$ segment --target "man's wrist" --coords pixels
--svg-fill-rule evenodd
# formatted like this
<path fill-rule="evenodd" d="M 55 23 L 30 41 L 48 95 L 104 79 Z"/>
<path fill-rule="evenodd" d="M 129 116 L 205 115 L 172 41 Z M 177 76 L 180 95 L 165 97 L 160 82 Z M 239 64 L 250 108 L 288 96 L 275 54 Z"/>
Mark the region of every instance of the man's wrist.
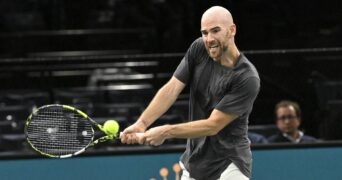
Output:
<path fill-rule="evenodd" d="M 148 127 L 148 124 L 146 123 L 147 122 L 142 119 L 138 119 L 136 123 L 137 123 L 138 126 L 143 128 L 144 132 Z"/>

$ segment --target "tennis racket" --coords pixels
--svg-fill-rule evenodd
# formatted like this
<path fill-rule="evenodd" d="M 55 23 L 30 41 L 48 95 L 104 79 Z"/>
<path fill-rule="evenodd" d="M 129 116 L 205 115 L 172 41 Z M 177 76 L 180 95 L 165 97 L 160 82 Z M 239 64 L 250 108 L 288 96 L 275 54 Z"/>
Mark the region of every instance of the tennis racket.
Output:
<path fill-rule="evenodd" d="M 110 140 L 119 139 L 118 134 L 111 134 L 104 130 L 103 126 L 99 124 L 82 111 L 67 105 L 52 104 L 43 106 L 34 111 L 28 118 L 25 125 L 25 129 L 26 139 L 29 145 L 36 151 L 42 155 L 57 158 L 67 158 L 78 155 L 85 151 L 88 147 L 93 146 L 100 142 L 104 142 Z M 99 138 L 95 139 L 95 133 L 97 136 L 99 131 L 102 134 Z"/>

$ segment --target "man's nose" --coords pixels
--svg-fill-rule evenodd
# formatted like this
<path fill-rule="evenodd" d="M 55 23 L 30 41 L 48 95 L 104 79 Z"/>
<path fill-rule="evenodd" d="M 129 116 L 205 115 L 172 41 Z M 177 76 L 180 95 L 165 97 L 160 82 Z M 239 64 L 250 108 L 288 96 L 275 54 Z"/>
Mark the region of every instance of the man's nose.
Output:
<path fill-rule="evenodd" d="M 212 42 L 214 39 L 212 34 L 210 33 L 208 33 L 207 37 L 207 41 L 210 42 Z"/>

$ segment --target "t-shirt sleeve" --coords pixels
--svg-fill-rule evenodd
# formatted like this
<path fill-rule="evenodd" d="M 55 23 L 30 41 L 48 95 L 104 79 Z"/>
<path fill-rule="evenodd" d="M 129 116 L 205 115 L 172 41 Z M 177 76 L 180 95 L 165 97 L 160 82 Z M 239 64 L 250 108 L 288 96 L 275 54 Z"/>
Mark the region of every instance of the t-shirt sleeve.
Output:
<path fill-rule="evenodd" d="M 173 75 L 174 76 L 179 80 L 183 82 L 184 84 L 188 84 L 190 79 L 191 79 L 195 67 L 198 63 L 197 61 L 201 58 L 195 58 L 202 55 L 204 48 L 203 42 L 201 38 L 199 38 L 193 42 L 187 51 L 185 55 L 178 66 Z"/>
<path fill-rule="evenodd" d="M 233 86 L 231 91 L 227 92 L 226 94 L 216 106 L 215 109 L 219 110 L 226 113 L 234 114 L 240 116 L 246 113 L 251 112 L 253 105 L 254 101 L 256 98 L 258 94 L 260 87 L 260 79 L 256 77 L 250 77 L 238 83 Z"/>
<path fill-rule="evenodd" d="M 181 61 L 173 75 L 174 76 L 179 80 L 185 84 L 187 84 L 190 78 L 188 77 L 190 77 L 189 62 L 189 58 L 186 54 Z"/>

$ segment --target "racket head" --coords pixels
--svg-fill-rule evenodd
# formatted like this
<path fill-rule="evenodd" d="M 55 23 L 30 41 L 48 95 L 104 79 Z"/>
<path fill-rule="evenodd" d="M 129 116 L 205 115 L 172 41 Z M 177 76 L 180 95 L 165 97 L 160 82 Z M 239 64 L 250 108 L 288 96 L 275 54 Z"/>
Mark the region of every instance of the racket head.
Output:
<path fill-rule="evenodd" d="M 30 115 L 26 121 L 25 128 L 26 139 L 29 145 L 37 152 L 45 156 L 59 158 L 64 158 L 73 156 L 81 153 L 93 142 L 95 133 L 93 127 L 97 123 L 92 120 L 83 112 L 77 109 L 66 105 L 53 104 L 49 105 L 46 105 L 39 108 Z"/>

